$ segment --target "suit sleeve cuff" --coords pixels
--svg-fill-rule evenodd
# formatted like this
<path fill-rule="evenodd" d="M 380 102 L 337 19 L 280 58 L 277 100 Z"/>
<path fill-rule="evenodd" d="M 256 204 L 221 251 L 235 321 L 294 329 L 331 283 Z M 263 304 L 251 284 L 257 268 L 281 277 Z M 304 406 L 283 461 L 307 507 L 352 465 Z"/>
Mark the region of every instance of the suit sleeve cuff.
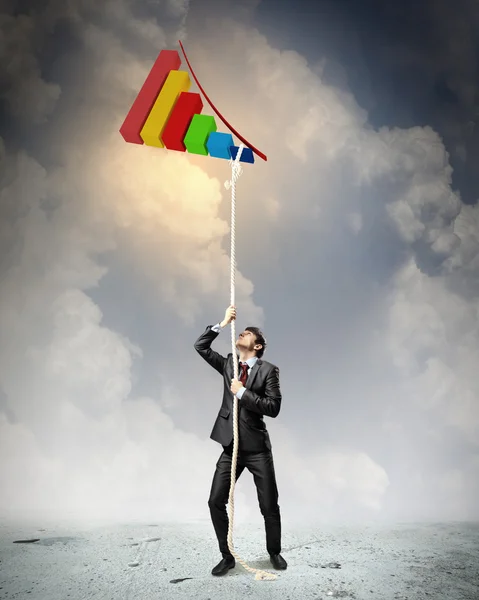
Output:
<path fill-rule="evenodd" d="M 211 330 L 217 333 L 219 333 L 221 330 L 222 329 L 220 324 L 219 323 L 211 327 Z"/>
<path fill-rule="evenodd" d="M 239 399 L 241 399 L 246 389 L 245 387 L 241 387 L 236 395 L 236 397 Z"/>

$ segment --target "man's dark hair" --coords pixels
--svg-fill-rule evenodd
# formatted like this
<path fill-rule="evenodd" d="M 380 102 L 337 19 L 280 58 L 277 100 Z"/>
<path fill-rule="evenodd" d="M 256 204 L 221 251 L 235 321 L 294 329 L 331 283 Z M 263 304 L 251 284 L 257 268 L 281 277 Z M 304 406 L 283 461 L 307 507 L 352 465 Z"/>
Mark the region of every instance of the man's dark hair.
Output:
<path fill-rule="evenodd" d="M 266 348 L 267 344 L 266 340 L 262 331 L 257 327 L 248 326 L 244 330 L 252 332 L 255 336 L 255 344 L 261 344 L 262 348 L 256 351 L 256 355 L 259 359 L 262 357 Z"/>

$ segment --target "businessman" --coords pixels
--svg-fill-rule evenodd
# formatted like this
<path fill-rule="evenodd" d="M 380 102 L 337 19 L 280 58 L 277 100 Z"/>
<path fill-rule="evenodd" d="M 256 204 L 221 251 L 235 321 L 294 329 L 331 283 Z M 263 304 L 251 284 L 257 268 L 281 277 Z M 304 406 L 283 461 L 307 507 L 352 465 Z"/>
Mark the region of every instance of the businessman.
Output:
<path fill-rule="evenodd" d="M 195 343 L 195 349 L 223 378 L 224 384 L 223 401 L 210 437 L 224 447 L 216 466 L 208 503 L 213 524 L 223 558 L 212 570 L 212 575 L 224 575 L 235 566 L 235 560 L 228 548 L 227 537 L 229 521 L 226 507 L 229 495 L 233 444 L 233 394 L 238 397 L 238 414 L 239 448 L 236 471 L 236 481 L 246 467 L 252 473 L 256 487 L 260 509 L 265 521 L 266 545 L 272 565 L 277 569 L 287 569 L 287 563 L 281 555 L 281 522 L 277 487 L 270 439 L 264 421 L 264 416 L 275 417 L 280 413 L 281 397 L 278 367 L 262 359 L 266 346 L 266 341 L 261 331 L 255 327 L 248 327 L 239 335 L 236 345 L 239 355 L 239 379 L 234 378 L 232 352 L 226 358 L 210 348 L 222 329 L 237 317 L 234 305 L 226 309 L 224 320 L 214 326 L 208 326 Z"/>

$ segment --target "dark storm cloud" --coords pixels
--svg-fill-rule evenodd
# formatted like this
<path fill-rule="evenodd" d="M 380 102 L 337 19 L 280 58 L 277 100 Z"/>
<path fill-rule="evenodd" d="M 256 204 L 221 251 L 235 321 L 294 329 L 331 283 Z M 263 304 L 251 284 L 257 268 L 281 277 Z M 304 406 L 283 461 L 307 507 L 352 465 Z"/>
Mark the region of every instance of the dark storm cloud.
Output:
<path fill-rule="evenodd" d="M 435 0 L 388 2 L 381 0 L 323 0 L 315 2 L 308 0 L 263 0 L 258 9 L 257 19 L 263 29 L 282 46 L 291 47 L 304 54 L 314 63 L 320 56 L 326 59 L 324 76 L 335 84 L 348 85 L 361 105 L 368 110 L 370 122 L 377 127 L 384 125 L 404 127 L 431 125 L 443 138 L 454 169 L 453 185 L 460 190 L 464 203 L 476 203 L 479 197 L 479 177 L 476 167 L 479 162 L 479 3 L 474 0 Z"/>
<path fill-rule="evenodd" d="M 174 23 L 186 16 L 189 0 L 148 0 L 144 2 L 132 2 L 128 0 L 108 0 L 100 3 L 95 0 L 80 0 L 68 2 L 61 0 L 49 0 L 43 3 L 32 0 L 5 0 L 0 3 L 0 133 L 11 149 L 22 146 L 44 153 L 44 148 L 35 146 L 35 138 L 43 138 L 46 130 L 41 129 L 62 110 L 62 87 L 68 88 L 72 81 L 72 66 L 85 49 L 85 31 L 95 28 L 113 33 L 121 41 L 124 49 L 136 55 L 149 57 L 161 47 L 175 42 L 179 33 L 173 33 L 171 40 L 166 31 L 174 31 Z M 80 77 L 81 64 L 76 64 L 75 77 Z M 162 30 L 157 29 L 160 22 Z"/>

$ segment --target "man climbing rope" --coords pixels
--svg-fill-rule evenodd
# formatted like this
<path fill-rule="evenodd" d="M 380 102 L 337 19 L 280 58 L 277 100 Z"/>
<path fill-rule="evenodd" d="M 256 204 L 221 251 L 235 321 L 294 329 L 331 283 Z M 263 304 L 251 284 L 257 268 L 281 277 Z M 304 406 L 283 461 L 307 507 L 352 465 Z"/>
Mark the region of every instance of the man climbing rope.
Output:
<path fill-rule="evenodd" d="M 226 358 L 211 349 L 211 344 L 223 328 L 236 319 L 236 308 L 232 305 L 226 309 L 224 320 L 216 325 L 207 327 L 194 346 L 197 352 L 216 370 L 223 376 L 224 382 L 223 402 L 210 437 L 224 447 L 217 463 L 208 503 L 213 524 L 223 558 L 212 570 L 212 575 L 224 575 L 235 566 L 235 560 L 229 550 L 227 538 L 229 521 L 226 507 L 231 480 L 233 440 L 233 394 L 239 400 L 239 449 L 236 471 L 236 481 L 246 467 L 252 473 L 256 487 L 260 509 L 265 521 L 266 544 L 272 565 L 277 569 L 287 569 L 287 563 L 281 555 L 281 522 L 278 496 L 270 438 L 263 419 L 264 415 L 275 418 L 280 412 L 281 398 L 278 367 L 261 359 L 267 345 L 261 330 L 255 327 L 247 327 L 239 336 L 236 342 L 240 363 L 239 379 L 233 378 L 233 356 L 231 352 Z"/>

